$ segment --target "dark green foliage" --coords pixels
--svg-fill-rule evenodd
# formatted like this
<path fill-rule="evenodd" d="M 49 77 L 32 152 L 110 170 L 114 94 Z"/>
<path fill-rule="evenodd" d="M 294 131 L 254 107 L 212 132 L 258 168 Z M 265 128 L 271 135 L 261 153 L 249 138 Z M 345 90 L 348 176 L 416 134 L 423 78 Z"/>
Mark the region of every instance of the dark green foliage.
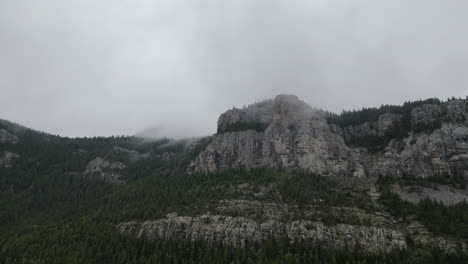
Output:
<path fill-rule="evenodd" d="M 441 119 L 430 123 L 423 123 L 412 126 L 412 131 L 415 133 L 427 132 L 428 133 L 440 128 L 441 128 L 442 124 L 442 120 Z"/>
<path fill-rule="evenodd" d="M 345 206 L 357 206 L 366 209 L 372 208 L 372 204 L 370 201 L 365 189 L 361 186 L 359 186 L 359 181 L 355 179 L 342 177 L 325 177 L 307 172 L 286 172 L 275 180 L 277 187 L 284 202 L 304 205 L 318 200 L 322 201 L 321 205 L 325 207 L 330 206 L 336 206 L 340 205 Z"/>
<path fill-rule="evenodd" d="M 0 263 L 84 263 L 88 264 L 99 263 L 125 264 L 130 263 L 211 263 L 215 264 L 222 263 L 352 263 L 409 263 L 413 264 L 442 263 L 464 263 L 468 256 L 463 253 L 456 253 L 449 255 L 435 248 L 414 247 L 410 250 L 397 250 L 387 253 L 367 253 L 345 249 L 339 250 L 328 249 L 320 245 L 306 246 L 303 241 L 297 240 L 291 243 L 287 237 L 276 240 L 272 237 L 262 245 L 237 248 L 220 244 L 214 245 L 201 241 L 154 241 L 140 240 L 120 235 L 113 229 L 106 225 L 83 221 L 66 224 L 41 226 L 24 229 L 22 236 L 12 236 L 7 239 L 0 238 Z"/>
<path fill-rule="evenodd" d="M 437 234 L 448 234 L 459 238 L 468 239 L 468 205 L 466 201 L 452 206 L 445 206 L 441 203 L 427 199 L 425 199 L 418 204 L 417 209 L 417 218 L 428 227 L 428 229 Z"/>
<path fill-rule="evenodd" d="M 414 205 L 407 201 L 400 199 L 398 195 L 389 189 L 381 189 L 381 195 L 379 199 L 379 202 L 383 205 L 384 205 L 387 210 L 395 216 L 400 217 L 406 217 L 410 216 L 414 213 L 415 205 Z"/>
<path fill-rule="evenodd" d="M 349 146 L 356 147 L 362 147 L 366 148 L 372 153 L 376 153 L 382 151 L 387 146 L 391 139 L 391 137 L 383 137 L 371 135 L 367 135 L 369 136 L 355 137 L 354 137 L 350 139 L 346 142 Z"/>
<path fill-rule="evenodd" d="M 181 173 L 155 174 L 140 178 L 127 186 L 113 186 L 108 184 L 83 180 L 72 175 L 48 175 L 34 174 L 32 185 L 20 191 L 3 191 L 0 200 L 2 207 L 0 214 L 0 263 L 299 263 L 376 263 L 444 263 L 441 259 L 455 263 L 463 263 L 464 255 L 453 254 L 449 256 L 437 250 L 422 248 L 418 246 L 416 250 L 369 254 L 346 250 L 332 250 L 323 248 L 318 245 L 314 247 L 306 246 L 300 240 L 293 244 L 287 243 L 283 240 L 276 241 L 272 238 L 262 246 L 240 248 L 218 245 L 213 246 L 204 242 L 172 241 L 152 241 L 138 240 L 121 235 L 115 230 L 116 224 L 122 221 L 138 219 L 152 219 L 160 217 L 169 212 L 176 211 L 183 215 L 204 212 L 213 201 L 226 198 L 236 198 L 237 194 L 227 192 L 234 184 L 247 183 L 254 185 L 277 184 L 280 197 L 267 198 L 293 203 L 304 204 L 316 199 L 323 200 L 325 207 L 338 204 L 351 205 L 359 204 L 360 196 L 351 192 L 352 184 L 344 184 L 335 178 L 319 176 L 304 172 L 280 172 L 261 169 L 249 171 L 222 171 L 212 174 L 197 174 L 189 175 Z M 335 224 L 343 221 L 330 215 L 328 224 Z M 8 175 L 4 169 L 1 174 L 7 178 L 14 177 L 13 171 Z"/>
<path fill-rule="evenodd" d="M 437 188 L 437 185 L 449 185 L 455 188 L 464 189 L 466 188 L 466 180 L 461 172 L 455 171 L 450 174 L 448 173 L 436 173 L 432 175 L 425 177 L 419 177 L 414 175 L 408 174 L 404 174 L 400 177 L 380 177 L 379 182 L 388 184 L 393 183 L 397 183 L 403 186 L 421 186 L 426 187 Z"/>
<path fill-rule="evenodd" d="M 279 195 L 269 196 L 262 198 L 270 201 L 281 202 L 292 204 L 305 205 L 315 202 L 324 207 L 341 205 L 358 206 L 367 209 L 373 207 L 365 192 L 360 192 L 354 187 L 345 185 L 333 177 L 324 177 L 304 172 L 279 172 L 263 169 L 224 171 L 208 174 L 195 174 L 189 175 L 182 173 L 176 173 L 156 175 L 142 179 L 130 185 L 124 186 L 117 191 L 103 198 L 103 206 L 95 216 L 110 221 L 122 221 L 130 219 L 144 219 L 159 218 L 170 212 L 175 211 L 182 215 L 194 215 L 203 213 L 215 206 L 217 201 L 224 199 L 232 199 L 239 198 L 238 193 L 230 191 L 234 185 L 249 183 L 253 186 L 262 186 L 274 184 Z M 115 208 L 120 208 L 116 212 Z"/>
<path fill-rule="evenodd" d="M 180 172 L 157 174 L 143 168 L 134 172 L 148 175 L 136 175 L 133 183 L 123 186 L 115 186 L 96 181 L 88 181 L 73 173 L 64 173 L 60 170 L 47 172 L 38 172 L 34 168 L 30 171 L 18 168 L 14 169 L 1 168 L 0 189 L 0 204 L 6 205 L 0 213 L 0 221 L 10 228 L 12 224 L 21 224 L 25 221 L 29 222 L 62 220 L 87 215 L 98 221 L 105 221 L 111 223 L 135 219 L 150 219 L 159 218 L 170 212 L 176 211 L 181 214 L 192 215 L 205 212 L 216 202 L 223 199 L 237 198 L 239 194 L 230 192 L 232 187 L 239 184 L 248 183 L 255 186 L 275 184 L 280 196 L 272 196 L 263 198 L 268 200 L 304 205 L 318 200 L 322 206 L 337 205 L 360 205 L 365 208 L 369 208 L 370 204 L 365 193 L 360 193 L 352 186 L 348 186 L 331 177 L 324 177 L 304 172 L 280 172 L 263 169 L 231 171 L 222 171 L 211 174 L 198 174 L 188 175 Z"/>
<path fill-rule="evenodd" d="M 345 111 L 338 115 L 330 113 L 327 117 L 328 123 L 337 125 L 343 128 L 350 126 L 355 126 L 369 122 L 377 122 L 380 116 L 387 113 L 400 114 L 400 120 L 394 128 L 382 136 L 373 135 L 369 135 L 358 137 L 346 138 L 346 143 L 352 146 L 369 148 L 367 149 L 373 153 L 382 151 L 389 143 L 393 139 L 401 140 L 407 137 L 410 132 L 419 133 L 429 133 L 441 127 L 444 115 L 446 111 L 446 107 L 441 107 L 443 111 L 440 115 L 439 119 L 431 123 L 424 123 L 415 125 L 411 125 L 411 111 L 415 108 L 427 104 L 435 104 L 443 106 L 443 102 L 436 98 L 431 98 L 431 99 L 409 102 L 405 102 L 402 106 L 388 105 L 383 105 L 378 108 L 364 108 L 361 110 L 355 111 Z"/>
<path fill-rule="evenodd" d="M 405 102 L 402 106 L 390 105 L 383 105 L 378 108 L 363 108 L 362 110 L 344 111 L 339 115 L 330 114 L 328 118 L 329 123 L 336 124 L 343 127 L 362 124 L 368 122 L 373 122 L 377 121 L 380 115 L 387 113 L 402 114 L 400 115 L 406 116 L 410 114 L 412 109 L 427 104 L 435 104 L 439 105 L 443 103 L 443 102 L 436 98 L 431 98 L 429 99 L 410 102 Z"/>
<path fill-rule="evenodd" d="M 403 175 L 400 181 L 405 185 L 419 185 L 429 187 L 435 187 L 438 185 L 449 185 L 455 188 L 464 189 L 466 188 L 466 180 L 461 172 L 455 171 L 450 174 L 448 173 L 437 173 L 428 177 L 424 178 L 418 177 L 411 175 Z"/>
<path fill-rule="evenodd" d="M 394 215 L 405 219 L 414 217 L 426 226 L 431 231 L 440 235 L 449 235 L 457 238 L 468 239 L 468 204 L 464 202 L 455 205 L 447 206 L 439 202 L 428 199 L 424 199 L 417 204 L 413 204 L 407 201 L 401 200 L 398 195 L 393 192 L 392 187 L 395 182 L 394 178 L 390 177 L 383 177 L 379 179 L 379 185 L 381 193 L 380 201 L 386 208 L 390 212 Z"/>
<path fill-rule="evenodd" d="M 365 200 L 358 195 L 351 195 L 350 186 L 338 187 L 342 184 L 333 178 L 319 176 L 304 172 L 281 172 L 262 169 L 253 170 L 223 171 L 211 174 L 202 174 L 168 173 L 162 174 L 152 173 L 148 176 L 140 176 L 133 182 L 124 186 L 117 186 L 83 179 L 76 175 L 57 172 L 30 172 L 26 169 L 16 169 L 9 170 L 1 169 L 3 188 L 0 197 L 2 208 L 0 212 L 0 263 L 75 263 L 132 263 L 173 262 L 191 259 L 196 263 L 218 263 L 235 261 L 256 263 L 287 262 L 293 259 L 307 260 L 306 256 L 327 260 L 331 255 L 316 255 L 312 249 L 301 246 L 298 252 L 280 244 L 266 244 L 264 248 L 254 248 L 250 247 L 241 250 L 228 247 L 212 247 L 202 242 L 146 242 L 118 235 L 115 226 L 122 221 L 156 219 L 174 211 L 182 215 L 192 215 L 207 212 L 217 200 L 235 198 L 239 194 L 228 191 L 234 186 L 245 182 L 258 187 L 276 183 L 280 196 L 264 197 L 274 201 L 285 201 L 289 203 L 305 204 L 318 200 L 323 201 L 323 206 L 342 204 L 355 205 L 356 201 Z M 341 254 L 343 259 L 352 259 L 355 253 L 347 252 L 338 253 L 324 250 L 328 254 Z M 365 255 L 356 255 L 365 260 Z"/>
<path fill-rule="evenodd" d="M 82 138 L 70 138 L 55 136 L 20 127 L 11 123 L 4 121 L 0 123 L 0 127 L 14 132 L 21 140 L 16 144 L 0 144 L 0 153 L 5 150 L 19 154 L 21 158 L 14 160 L 15 165 L 7 173 L 16 173 L 20 176 L 0 178 L 0 191 L 4 188 L 22 188 L 30 185 L 35 174 L 42 175 L 55 175 L 72 174 L 79 175 L 85 168 L 89 162 L 97 157 L 101 157 L 108 160 L 124 162 L 128 167 L 122 173 L 129 182 L 140 177 L 147 176 L 154 172 L 170 170 L 183 170 L 211 139 L 210 137 L 199 139 L 195 148 L 188 150 L 194 140 L 177 140 L 163 139 L 151 141 L 133 137 L 104 137 Z M 136 160 L 127 153 L 114 151 L 115 146 L 133 151 L 137 151 L 146 158 Z M 171 159 L 166 160 L 161 157 L 165 153 L 171 153 Z M 5 186 L 10 181 L 15 181 L 19 184 L 12 186 Z"/>
<path fill-rule="evenodd" d="M 188 152 L 184 159 L 184 164 L 188 164 L 196 158 L 202 151 L 206 149 L 207 146 L 211 143 L 213 138 L 211 137 L 205 137 L 198 139 L 198 144 L 197 144 L 191 149 Z"/>
<path fill-rule="evenodd" d="M 248 130 L 253 130 L 259 132 L 263 132 L 267 129 L 269 125 L 259 122 L 253 121 L 245 122 L 242 121 L 231 124 L 230 124 L 222 131 L 218 131 L 218 133 L 231 132 L 243 131 Z"/>
<path fill-rule="evenodd" d="M 212 210 L 218 201 L 224 199 L 253 199 L 288 203 L 302 209 L 312 204 L 323 211 L 334 206 L 355 206 L 369 210 L 375 210 L 366 192 L 357 179 L 349 178 L 324 177 L 306 172 L 290 172 L 262 169 L 221 171 L 209 174 L 186 174 L 182 169 L 210 142 L 211 138 L 202 139 L 194 148 L 188 148 L 192 141 L 175 141 L 164 139 L 149 142 L 130 137 L 92 138 L 72 139 L 43 134 L 8 123 L 0 122 L 0 128 L 8 128 L 21 138 L 18 144 L 0 145 L 0 151 L 7 150 L 21 155 L 12 168 L 0 168 L 0 263 L 262 263 L 463 263 L 466 255 L 453 254 L 449 256 L 435 249 L 428 249 L 415 244 L 412 250 L 370 254 L 355 251 L 326 249 L 318 245 L 310 246 L 299 240 L 291 244 L 286 237 L 276 241 L 273 237 L 263 245 L 252 245 L 245 248 L 236 248 L 220 245 L 211 245 L 205 242 L 173 241 L 151 241 L 139 240 L 119 234 L 115 226 L 123 221 L 156 219 L 174 211 L 182 215 L 195 215 Z M 124 172 L 129 185 L 119 186 L 81 178 L 80 174 L 89 162 L 97 156 L 124 162 L 128 165 Z M 247 196 L 232 190 L 236 185 L 247 183 L 257 189 L 261 186 L 273 186 L 277 191 L 260 198 Z M 452 208 L 438 216 L 422 214 L 430 210 L 421 211 L 420 216 L 435 219 L 433 225 L 442 225 L 448 215 L 453 218 L 454 227 L 448 231 L 442 228 L 439 232 L 459 232 L 460 216 L 452 214 Z M 132 161 L 128 154 L 112 152 L 114 146 L 151 154 L 144 159 Z M 321 217 L 327 224 L 352 223 L 357 220 L 329 213 Z M 159 157 L 168 151 L 175 156 L 169 160 L 164 160 Z M 423 205 L 438 213 L 440 205 Z"/>

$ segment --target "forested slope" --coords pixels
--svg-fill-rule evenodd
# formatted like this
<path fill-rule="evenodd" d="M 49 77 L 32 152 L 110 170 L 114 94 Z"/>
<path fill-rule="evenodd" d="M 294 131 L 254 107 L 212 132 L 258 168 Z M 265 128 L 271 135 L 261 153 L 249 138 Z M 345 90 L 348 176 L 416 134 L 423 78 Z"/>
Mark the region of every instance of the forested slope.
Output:
<path fill-rule="evenodd" d="M 357 177 L 349 175 L 324 175 L 308 170 L 281 168 L 227 168 L 208 173 L 200 172 L 187 173 L 186 169 L 213 141 L 212 137 L 193 140 L 148 140 L 132 137 L 65 138 L 35 131 L 7 121 L 0 121 L 0 263 L 467 263 L 468 217 L 468 206 L 466 202 L 451 204 L 438 200 L 440 191 L 448 189 L 464 194 L 466 179 L 462 173 L 441 173 L 422 178 L 412 174 Z M 439 105 L 443 102 L 426 102 L 399 108 L 387 107 L 329 116 L 327 122 L 343 129 L 347 127 L 375 121 L 377 116 L 400 110 L 403 120 L 414 107 L 430 104 Z M 223 133 L 242 133 L 246 130 L 264 134 L 266 126 L 253 122 L 224 127 Z M 434 199 L 404 200 L 399 195 L 403 190 L 416 195 L 427 189 L 433 190 Z M 427 127 L 419 133 L 431 133 L 439 127 Z M 406 136 L 407 131 L 402 127 L 397 134 Z M 344 143 L 352 145 L 357 142 L 346 139 Z"/>

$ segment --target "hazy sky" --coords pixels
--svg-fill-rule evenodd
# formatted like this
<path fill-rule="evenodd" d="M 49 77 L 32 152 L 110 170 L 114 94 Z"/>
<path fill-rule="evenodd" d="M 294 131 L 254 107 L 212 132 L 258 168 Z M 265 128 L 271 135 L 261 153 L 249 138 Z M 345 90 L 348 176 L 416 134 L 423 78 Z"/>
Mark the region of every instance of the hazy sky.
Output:
<path fill-rule="evenodd" d="M 238 107 L 282 93 L 296 94 L 311 105 L 333 111 L 385 104 L 398 104 L 411 99 L 468 95 L 468 0 L 306 0 L 302 1 L 252 0 L 184 0 L 0 0 L 0 117 L 40 130 L 66 136 L 80 136 L 133 134 L 150 127 L 158 128 L 158 135 L 176 137 L 214 134 L 218 115 L 234 105 Z"/>

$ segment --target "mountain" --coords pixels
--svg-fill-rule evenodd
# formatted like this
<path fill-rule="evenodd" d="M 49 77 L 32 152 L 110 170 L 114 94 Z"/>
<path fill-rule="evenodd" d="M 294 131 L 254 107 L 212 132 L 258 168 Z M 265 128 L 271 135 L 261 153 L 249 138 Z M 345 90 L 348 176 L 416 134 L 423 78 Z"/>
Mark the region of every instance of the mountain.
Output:
<path fill-rule="evenodd" d="M 360 177 L 409 174 L 426 177 L 439 173 L 460 173 L 468 176 L 468 102 L 464 100 L 453 100 L 446 102 L 431 100 L 409 103 L 402 106 L 384 106 L 378 109 L 366 109 L 362 111 L 346 112 L 339 116 L 317 109 L 312 108 L 295 96 L 289 95 L 279 95 L 273 100 L 267 101 L 241 109 L 232 109 L 221 115 L 218 122 L 218 132 L 213 138 L 212 142 L 191 164 L 188 170 L 198 172 L 211 172 L 219 169 L 264 167 L 276 169 L 302 169 L 323 175 L 349 175 Z"/>
<path fill-rule="evenodd" d="M 287 95 L 280 95 L 273 100 L 254 105 L 244 109 L 232 109 L 221 115 L 218 122 L 218 133 L 213 136 L 212 143 L 190 164 L 189 171 L 199 171 L 210 172 L 218 169 L 266 167 L 276 169 L 303 169 L 324 175 L 349 175 L 364 176 L 362 165 L 358 161 L 351 149 L 346 145 L 344 139 L 339 134 L 332 131 L 332 127 L 327 124 L 326 112 L 312 108 L 295 96 Z"/>
<path fill-rule="evenodd" d="M 125 137 L 66 138 L 36 131 L 5 120 L 0 121 L 0 263 L 310 263 L 432 263 L 464 263 L 468 256 L 468 189 L 468 100 L 454 98 L 444 101 L 433 99 L 408 102 L 400 106 L 387 105 L 336 114 L 314 108 L 292 95 L 279 95 L 273 99 L 253 104 L 242 109 L 233 108 L 219 116 L 217 133 L 210 137 L 180 140 Z"/>

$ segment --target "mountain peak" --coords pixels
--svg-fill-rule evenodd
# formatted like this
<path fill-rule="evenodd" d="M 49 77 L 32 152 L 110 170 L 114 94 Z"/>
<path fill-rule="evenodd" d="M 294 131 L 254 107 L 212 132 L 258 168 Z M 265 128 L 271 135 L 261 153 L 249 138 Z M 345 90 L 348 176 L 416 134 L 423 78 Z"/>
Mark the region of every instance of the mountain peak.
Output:
<path fill-rule="evenodd" d="M 371 108 L 360 111 L 345 112 L 341 115 L 335 115 L 313 108 L 294 95 L 280 94 L 273 99 L 254 104 L 242 109 L 235 108 L 222 114 L 218 121 L 218 133 L 213 136 L 212 142 L 189 166 L 188 171 L 213 171 L 218 169 L 263 167 L 289 169 L 301 169 L 324 175 L 351 175 L 355 176 L 412 174 L 422 176 L 429 176 L 436 173 L 454 173 L 462 171 L 468 176 L 467 161 L 468 153 L 464 147 L 467 143 L 468 125 L 468 102 L 464 100 L 450 100 L 446 102 L 435 100 L 423 100 L 406 103 L 402 106 L 383 106 L 379 108 Z M 442 146 L 451 146 L 449 151 Z M 421 154 L 429 158 L 421 159 Z"/>
<path fill-rule="evenodd" d="M 287 95 L 281 94 L 270 100 L 251 105 L 243 109 L 231 109 L 221 115 L 218 122 L 218 132 L 213 138 L 213 142 L 193 161 L 188 170 L 193 171 L 213 171 L 218 169 L 237 168 L 269 167 L 270 168 L 305 169 L 326 175 L 331 174 L 349 174 L 362 176 L 363 172 L 361 167 L 355 160 L 351 151 L 344 143 L 343 139 L 331 131 L 323 114 L 318 110 L 314 109 L 294 95 Z"/>

